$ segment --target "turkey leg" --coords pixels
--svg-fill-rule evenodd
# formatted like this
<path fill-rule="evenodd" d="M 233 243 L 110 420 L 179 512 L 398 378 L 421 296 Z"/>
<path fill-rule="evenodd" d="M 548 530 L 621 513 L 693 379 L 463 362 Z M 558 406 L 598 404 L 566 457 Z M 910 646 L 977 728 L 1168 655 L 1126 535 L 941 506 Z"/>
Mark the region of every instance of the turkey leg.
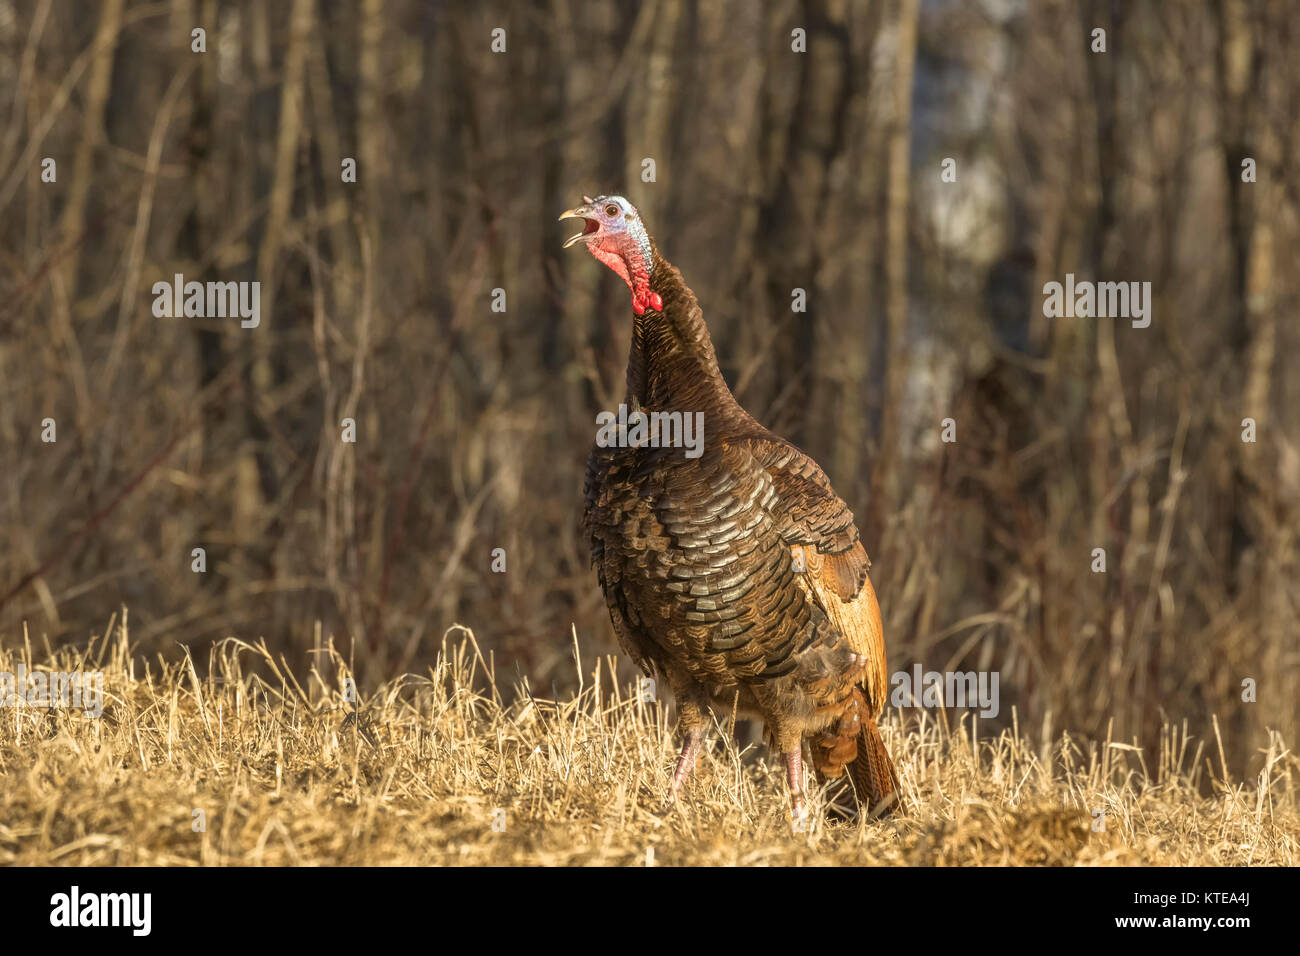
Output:
<path fill-rule="evenodd" d="M 695 768 L 703 737 L 703 727 L 693 726 L 687 729 L 685 741 L 678 759 L 670 787 L 668 802 L 673 803 L 682 784 Z"/>
<path fill-rule="evenodd" d="M 794 750 L 782 754 L 786 765 L 788 787 L 791 794 L 793 815 L 797 819 L 801 819 L 806 813 L 801 747 L 797 744 Z"/>

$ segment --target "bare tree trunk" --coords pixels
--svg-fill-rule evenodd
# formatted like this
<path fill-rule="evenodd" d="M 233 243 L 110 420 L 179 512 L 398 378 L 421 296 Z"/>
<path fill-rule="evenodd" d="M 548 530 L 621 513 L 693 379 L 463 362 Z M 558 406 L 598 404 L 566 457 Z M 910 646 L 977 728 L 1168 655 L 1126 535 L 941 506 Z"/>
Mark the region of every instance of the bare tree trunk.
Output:
<path fill-rule="evenodd" d="M 1259 130 L 1257 100 L 1260 95 L 1264 64 L 1261 50 L 1252 35 L 1249 6 L 1239 0 L 1211 4 L 1218 16 L 1219 32 L 1217 51 L 1218 90 L 1228 202 L 1228 236 L 1231 247 L 1228 345 L 1235 357 L 1234 367 L 1246 369 L 1246 377 L 1239 395 L 1243 405 L 1242 417 L 1255 417 L 1257 424 L 1267 415 L 1267 380 L 1267 363 L 1252 361 L 1252 350 L 1263 360 L 1265 351 L 1271 351 L 1272 325 L 1265 319 L 1265 335 L 1253 346 L 1249 303 L 1252 278 L 1252 251 L 1256 228 L 1256 201 L 1259 185 L 1242 182 L 1241 160 L 1255 153 L 1253 141 Z M 1226 508 L 1230 516 L 1230 531 L 1226 554 L 1229 591 L 1235 594 L 1242 584 L 1238 571 L 1246 551 L 1255 543 L 1246 509 L 1252 494 L 1252 480 L 1239 456 L 1224 456 Z M 1266 267 L 1252 281 L 1267 283 Z"/>
<path fill-rule="evenodd" d="M 776 406 L 768 424 L 776 427 L 797 444 L 807 445 L 810 407 L 814 399 L 815 326 L 823 302 L 819 285 L 823 257 L 819 239 L 828 212 L 831 165 L 845 148 L 846 116 L 852 89 L 851 56 L 844 0 L 806 0 L 801 13 L 809 52 L 791 52 L 788 33 L 782 36 L 783 51 L 777 55 L 797 57 L 801 70 L 797 97 L 787 115 L 767 117 L 768 134 L 764 139 L 768 158 L 774 165 L 766 179 L 766 197 L 759 210 L 756 257 L 763 275 L 764 307 L 779 330 L 773 346 Z M 804 289 L 806 313 L 792 310 L 794 289 Z M 783 23 L 785 16 L 774 9 L 770 24 Z M 766 95 L 779 101 L 778 92 L 769 87 Z"/>
<path fill-rule="evenodd" d="M 907 344 L 907 259 L 910 162 L 911 109 L 917 34 L 918 0 L 900 0 L 895 27 L 895 46 L 893 120 L 889 141 L 885 233 L 886 357 L 886 376 L 881 421 L 881 438 L 874 469 L 866 528 L 868 541 L 882 541 L 887 528 L 887 517 L 897 504 L 901 449 L 900 423 L 909 352 Z"/>
<path fill-rule="evenodd" d="M 670 121 L 680 105 L 679 96 L 678 63 L 676 53 L 678 29 L 683 13 L 683 0 L 657 0 L 655 16 L 655 28 L 650 49 L 643 57 L 642 81 L 629 86 L 625 124 L 629 181 L 638 183 L 638 208 L 647 223 L 661 222 L 658 213 L 666 206 L 664 192 L 670 190 L 675 171 L 671 163 L 674 145 L 669 139 Z M 641 184 L 639 180 L 644 158 L 653 158 L 656 164 L 656 182 Z"/>
<path fill-rule="evenodd" d="M 60 233 L 70 239 L 80 234 L 84 226 L 86 204 L 92 180 L 92 165 L 95 153 L 103 142 L 105 107 L 110 94 L 114 56 L 121 27 L 124 0 L 106 0 L 100 8 L 100 19 L 94 42 L 94 53 L 86 97 L 86 109 L 83 118 L 81 139 L 74 159 L 72 174 L 68 179 L 68 201 L 61 216 Z M 61 268 L 69 303 L 75 305 L 81 250 L 81 243 L 72 246 Z"/>

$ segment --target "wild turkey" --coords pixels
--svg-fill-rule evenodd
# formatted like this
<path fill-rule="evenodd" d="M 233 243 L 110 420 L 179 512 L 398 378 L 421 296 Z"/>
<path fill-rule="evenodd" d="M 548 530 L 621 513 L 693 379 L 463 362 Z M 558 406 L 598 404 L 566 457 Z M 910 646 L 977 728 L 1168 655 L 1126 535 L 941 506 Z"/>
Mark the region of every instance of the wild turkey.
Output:
<path fill-rule="evenodd" d="M 815 462 L 795 446 L 764 428 L 739 405 L 723 378 L 697 300 L 678 272 L 658 251 L 634 206 L 621 196 L 600 196 L 560 216 L 584 220 L 584 229 L 563 245 L 581 244 L 628 283 L 635 315 L 627 373 L 627 406 L 634 412 L 703 412 L 704 440 L 696 458 L 679 447 L 603 447 L 599 439 L 586 465 L 584 522 L 599 579 L 620 644 L 644 672 L 660 672 L 677 698 L 684 743 L 670 786 L 670 802 L 695 766 L 710 706 L 764 719 L 767 735 L 784 757 L 794 814 L 802 818 L 805 806 L 801 750 L 806 737 L 819 779 L 839 779 L 848 767 L 857 810 L 875 814 L 899 807 L 897 775 L 876 723 L 885 701 L 887 678 L 881 618 L 868 573 L 870 564 L 851 513 Z"/>

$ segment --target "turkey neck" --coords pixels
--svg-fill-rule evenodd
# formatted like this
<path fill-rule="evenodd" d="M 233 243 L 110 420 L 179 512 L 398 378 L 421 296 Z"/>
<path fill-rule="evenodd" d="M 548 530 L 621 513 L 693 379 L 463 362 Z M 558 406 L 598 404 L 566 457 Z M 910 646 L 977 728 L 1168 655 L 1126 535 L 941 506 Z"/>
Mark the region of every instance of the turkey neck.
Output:
<path fill-rule="evenodd" d="M 748 419 L 729 389 L 719 370 L 713 346 L 698 302 L 678 271 L 654 247 L 650 288 L 662 297 L 662 311 L 650 309 L 635 317 L 627 371 L 628 401 L 653 410 L 720 413 L 724 419 Z"/>

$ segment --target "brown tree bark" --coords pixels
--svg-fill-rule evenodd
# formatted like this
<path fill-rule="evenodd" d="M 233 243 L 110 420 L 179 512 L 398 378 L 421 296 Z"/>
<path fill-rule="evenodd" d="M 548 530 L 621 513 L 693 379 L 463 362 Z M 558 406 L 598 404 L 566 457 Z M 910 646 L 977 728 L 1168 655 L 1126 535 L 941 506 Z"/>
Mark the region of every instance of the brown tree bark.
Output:
<path fill-rule="evenodd" d="M 886 366 L 880 439 L 875 463 L 865 532 L 869 541 L 882 541 L 889 516 L 899 499 L 898 485 L 901 462 L 900 429 L 903 396 L 908 366 L 907 323 L 907 261 L 911 123 L 911 111 L 919 6 L 917 0 L 900 0 L 895 23 L 895 59 L 893 75 L 893 120 L 889 139 L 884 251 L 886 338 Z"/>

